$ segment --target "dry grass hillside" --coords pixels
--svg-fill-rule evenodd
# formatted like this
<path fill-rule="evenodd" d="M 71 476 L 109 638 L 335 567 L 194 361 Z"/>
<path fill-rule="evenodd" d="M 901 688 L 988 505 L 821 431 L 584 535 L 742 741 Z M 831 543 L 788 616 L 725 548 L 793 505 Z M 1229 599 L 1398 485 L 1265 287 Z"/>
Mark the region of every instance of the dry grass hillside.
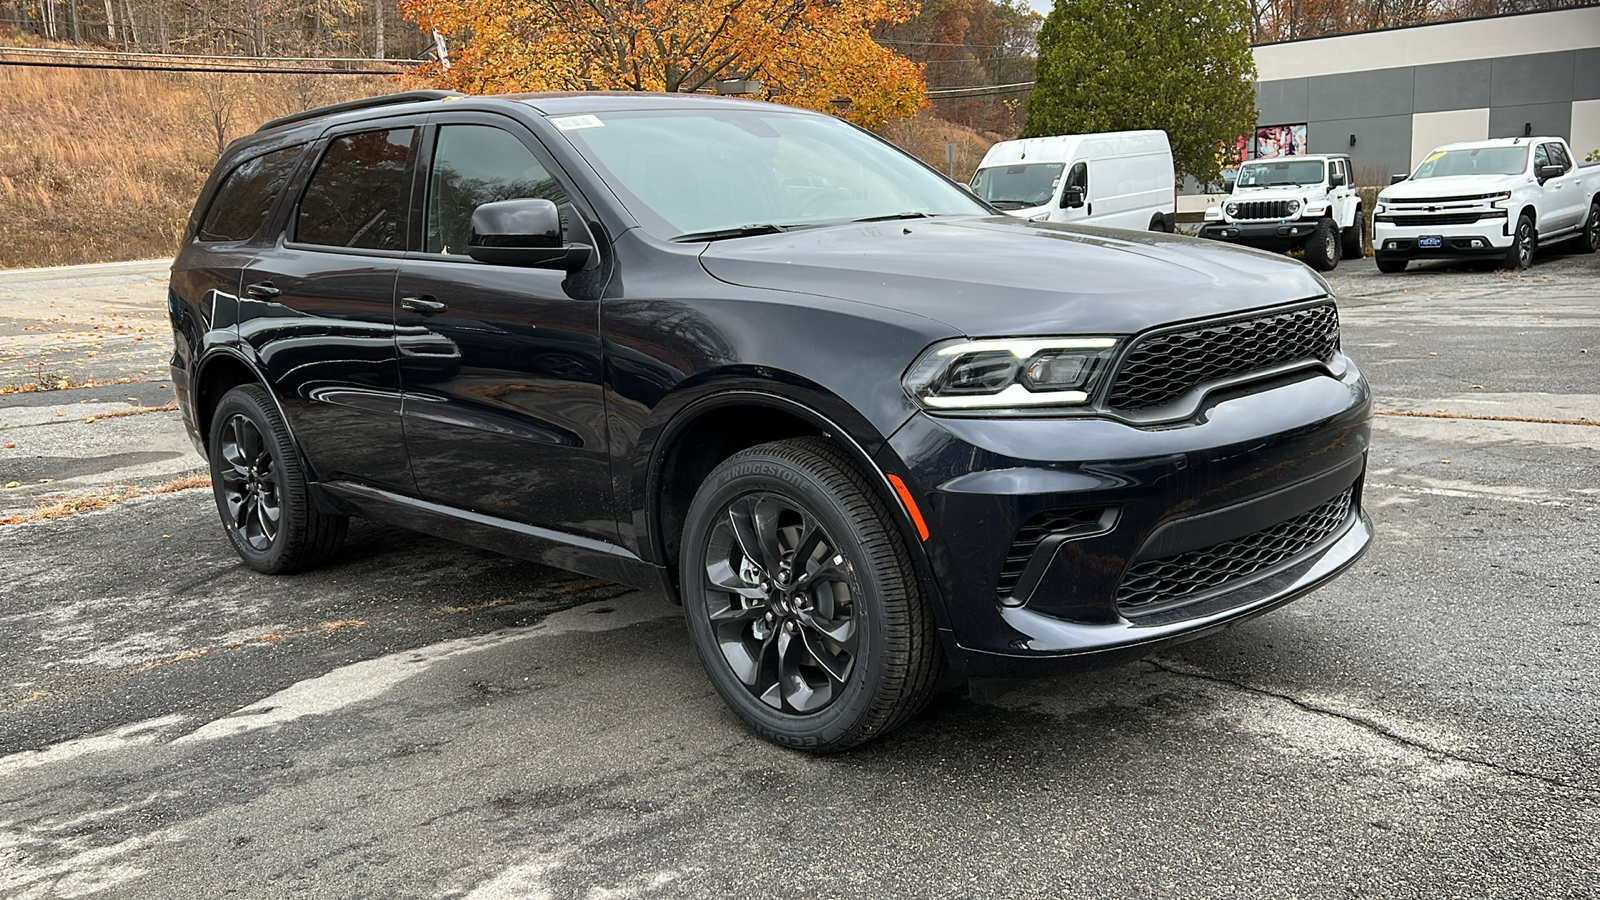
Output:
<path fill-rule="evenodd" d="M 269 118 L 309 106 L 393 89 L 387 78 L 134 72 L 0 66 L 0 269 L 172 256 L 184 221 L 222 146 Z"/>
<path fill-rule="evenodd" d="M 396 83 L 385 77 L 163 73 L 0 66 L 0 269 L 170 257 L 195 198 L 223 146 L 272 117 L 326 103 L 396 90 Z M 890 124 L 886 135 L 944 172 L 946 142 L 959 143 L 957 178 L 967 178 L 992 140 L 924 113 L 915 119 Z M 0 30 L 0 44 L 11 42 Z"/>

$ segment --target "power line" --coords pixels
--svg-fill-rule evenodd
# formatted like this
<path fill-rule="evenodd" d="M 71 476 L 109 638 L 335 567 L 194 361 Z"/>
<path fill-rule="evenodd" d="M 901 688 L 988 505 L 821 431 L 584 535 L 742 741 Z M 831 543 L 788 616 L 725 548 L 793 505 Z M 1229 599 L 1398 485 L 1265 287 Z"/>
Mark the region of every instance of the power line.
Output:
<path fill-rule="evenodd" d="M 256 67 L 252 68 L 224 66 L 149 66 L 118 64 L 102 64 L 79 62 L 0 60 L 0 66 L 45 67 L 63 69 L 87 69 L 184 73 L 286 74 L 321 75 L 391 75 L 404 74 L 402 69 L 389 69 L 385 70 L 367 69 Z"/>
<path fill-rule="evenodd" d="M 65 48 L 40 48 L 0 46 L 0 53 L 62 57 L 91 57 L 126 60 L 163 60 L 209 62 L 322 63 L 351 63 L 397 65 L 414 64 L 419 60 L 403 59 L 383 59 L 363 57 L 285 57 L 183 54 Z"/>
<path fill-rule="evenodd" d="M 1032 89 L 1037 82 L 1031 81 L 988 86 L 973 86 L 930 90 L 926 91 L 926 95 L 931 97 L 940 96 L 961 96 L 965 97 L 992 94 L 1023 93 Z"/>

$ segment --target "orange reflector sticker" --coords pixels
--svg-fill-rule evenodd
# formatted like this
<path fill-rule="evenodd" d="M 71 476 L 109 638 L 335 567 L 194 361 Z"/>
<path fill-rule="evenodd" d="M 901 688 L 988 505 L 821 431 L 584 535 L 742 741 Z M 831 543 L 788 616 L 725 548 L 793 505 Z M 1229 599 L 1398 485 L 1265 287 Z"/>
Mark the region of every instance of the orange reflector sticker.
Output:
<path fill-rule="evenodd" d="M 887 477 L 913 522 L 922 541 L 928 540 L 930 533 L 923 517 L 911 493 L 901 479 L 893 474 L 888 474 Z"/>

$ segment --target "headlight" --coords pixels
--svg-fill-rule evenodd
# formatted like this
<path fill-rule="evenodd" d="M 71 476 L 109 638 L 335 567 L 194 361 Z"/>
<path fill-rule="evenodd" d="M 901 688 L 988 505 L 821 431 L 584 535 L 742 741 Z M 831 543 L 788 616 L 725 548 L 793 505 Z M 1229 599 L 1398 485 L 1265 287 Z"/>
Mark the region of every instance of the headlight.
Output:
<path fill-rule="evenodd" d="M 1488 199 L 1491 204 L 1509 200 L 1512 198 L 1512 191 L 1504 191 L 1491 195 Z"/>
<path fill-rule="evenodd" d="M 1237 217 L 1239 209 L 1239 204 L 1232 202 L 1225 204 L 1224 210 L 1229 218 Z"/>
<path fill-rule="evenodd" d="M 1382 214 L 1386 212 L 1386 208 L 1385 204 L 1380 202 L 1375 204 L 1374 210 L 1374 214 Z"/>
<path fill-rule="evenodd" d="M 1287 206 L 1287 210 L 1290 215 L 1294 215 L 1300 208 L 1300 201 L 1296 200 L 1289 200 Z"/>
<path fill-rule="evenodd" d="M 1081 405 L 1088 401 L 1099 378 L 1107 368 L 1117 343 L 1115 338 L 1061 337 L 947 341 L 925 350 L 903 378 L 904 387 L 921 406 L 934 411 L 998 411 Z"/>

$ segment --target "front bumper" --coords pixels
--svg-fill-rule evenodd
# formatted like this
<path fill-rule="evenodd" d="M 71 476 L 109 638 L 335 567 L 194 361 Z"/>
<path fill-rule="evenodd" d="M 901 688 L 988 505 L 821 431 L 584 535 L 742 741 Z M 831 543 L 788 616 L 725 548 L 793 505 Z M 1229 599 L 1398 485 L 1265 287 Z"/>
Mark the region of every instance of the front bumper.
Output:
<path fill-rule="evenodd" d="M 1514 241 L 1506 217 L 1481 217 L 1475 222 L 1460 224 L 1399 225 L 1376 217 L 1373 224 L 1372 243 L 1375 253 L 1380 257 L 1405 260 L 1504 257 Z M 1426 236 L 1442 238 L 1438 247 L 1421 247 L 1418 240 Z"/>
<path fill-rule="evenodd" d="M 1318 220 L 1283 220 L 1270 222 L 1209 222 L 1203 225 L 1199 233 L 1199 237 L 1263 248 L 1287 248 L 1298 244 L 1313 234 Z"/>
<path fill-rule="evenodd" d="M 931 535 L 924 547 L 942 601 L 947 653 L 955 669 L 974 676 L 1015 677 L 1076 670 L 1124 661 L 1273 609 L 1319 586 L 1353 563 L 1371 541 L 1370 525 L 1359 507 L 1372 401 L 1353 363 L 1337 377 L 1320 370 L 1273 386 L 1213 400 L 1183 427 L 1143 428 L 1098 418 L 958 419 L 918 415 L 892 437 L 886 452 L 898 457 L 914 480 Z M 1332 528 L 1285 559 L 1166 603 L 1130 607 L 1124 576 L 1134 564 L 1174 562 L 1173 577 L 1182 581 L 1186 559 L 1263 534 L 1349 490 L 1351 499 Z M 1041 519 L 1048 522 L 1076 520 L 1075 528 L 1026 545 Z"/>

